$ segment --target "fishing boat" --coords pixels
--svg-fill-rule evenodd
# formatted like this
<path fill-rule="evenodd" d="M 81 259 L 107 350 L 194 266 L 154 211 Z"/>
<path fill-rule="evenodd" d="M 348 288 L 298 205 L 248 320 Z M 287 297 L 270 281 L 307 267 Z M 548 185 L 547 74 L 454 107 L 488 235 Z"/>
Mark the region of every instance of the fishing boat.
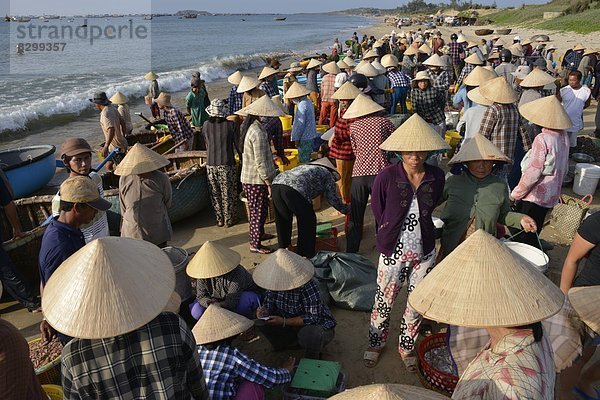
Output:
<path fill-rule="evenodd" d="M 186 14 L 182 16 L 184 17 L 182 18 L 189 19 L 195 19 L 197 18 L 197 14 Z"/>
<path fill-rule="evenodd" d="M 209 190 L 205 164 L 207 156 L 206 151 L 190 151 L 164 155 L 172 162 L 162 170 L 168 175 L 172 188 L 172 205 L 168 212 L 170 221 L 174 223 L 185 219 L 201 211 L 210 204 Z M 121 217 L 119 197 L 119 177 L 110 172 L 102 174 L 104 190 L 104 197 L 112 203 L 111 209 L 107 213 L 110 233 L 119 233 Z"/>
<path fill-rule="evenodd" d="M 11 20 L 11 19 L 7 14 L 4 18 L 5 23 L 6 22 L 10 22 Z"/>
<path fill-rule="evenodd" d="M 277 17 L 273 18 L 273 20 L 278 21 L 285 21 L 287 17 Z"/>
<path fill-rule="evenodd" d="M 29 196 L 43 187 L 51 180 L 55 172 L 55 146 L 49 145 L 38 145 L 0 151 L 0 167 L 5 173 L 13 189 L 13 197 L 17 199 Z"/>

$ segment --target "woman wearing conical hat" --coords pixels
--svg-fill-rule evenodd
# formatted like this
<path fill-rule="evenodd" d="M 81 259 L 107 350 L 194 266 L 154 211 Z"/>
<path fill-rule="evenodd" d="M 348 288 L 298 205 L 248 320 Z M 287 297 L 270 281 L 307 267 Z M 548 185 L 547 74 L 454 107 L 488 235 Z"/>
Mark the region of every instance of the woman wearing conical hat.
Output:
<path fill-rule="evenodd" d="M 534 233 L 537 228 L 535 221 L 529 216 L 511 211 L 508 190 L 505 181 L 491 174 L 494 166 L 512 162 L 502 152 L 487 139 L 481 135 L 477 134 L 464 142 L 459 152 L 449 161 L 449 165 L 460 164 L 461 170 L 459 174 L 451 176 L 447 179 L 442 198 L 446 203 L 440 218 L 444 221 L 444 228 L 442 233 L 440 254 L 446 255 L 450 253 L 472 233 L 479 229 L 483 229 L 492 235 L 496 235 L 498 224 L 511 226 Z"/>
<path fill-rule="evenodd" d="M 435 231 L 431 214 L 441 197 L 444 186 L 444 174 L 441 169 L 425 164 L 426 158 L 435 152 L 448 149 L 449 145 L 417 114 L 413 115 L 399 127 L 379 148 L 398 153 L 402 162 L 387 167 L 378 174 L 373 184 L 372 208 L 378 228 L 376 242 L 377 249 L 380 253 L 377 277 L 377 289 L 371 316 L 368 337 L 369 346 L 363 355 L 364 366 L 371 367 L 376 365 L 389 336 L 390 314 L 400 287 L 406 282 L 410 293 L 435 265 Z M 415 346 L 422 317 L 408 305 L 402 317 L 398 350 L 408 371 L 417 372 Z"/>
<path fill-rule="evenodd" d="M 433 82 L 432 87 L 446 95 L 448 91 L 450 84 L 450 79 L 448 73 L 442 68 L 446 66 L 439 55 L 433 54 L 422 64 L 427 66 L 427 71 L 429 75 Z"/>
<path fill-rule="evenodd" d="M 430 272 L 411 293 L 408 300 L 412 307 L 429 319 L 458 326 L 486 328 L 491 340 L 469 364 L 462 374 L 451 398 L 460 400 L 473 399 L 489 400 L 520 399 L 553 400 L 556 376 L 553 351 L 540 322 L 559 312 L 564 302 L 564 295 L 547 277 L 510 251 L 503 243 L 482 230 L 478 230 L 467 239 Z"/>
<path fill-rule="evenodd" d="M 291 140 L 297 142 L 297 146 L 299 153 L 300 162 L 308 162 L 311 158 L 311 153 L 320 146 L 321 141 L 320 136 L 316 130 L 315 111 L 314 105 L 309 98 L 310 92 L 308 88 L 295 81 L 283 97 L 290 100 L 297 106 L 292 127 Z"/>
<path fill-rule="evenodd" d="M 233 115 L 242 108 L 243 97 L 243 93 L 238 93 L 237 89 L 243 77 L 240 71 L 236 70 L 235 72 L 228 76 L 227 80 L 232 86 L 228 98 L 229 115 Z"/>
<path fill-rule="evenodd" d="M 261 72 L 258 78 L 261 82 L 259 87 L 264 93 L 270 97 L 272 97 L 278 94 L 278 88 L 273 85 L 273 76 L 277 76 L 278 72 L 277 70 L 269 66 L 265 66 Z"/>
<path fill-rule="evenodd" d="M 470 72 L 474 70 L 476 66 L 485 64 L 482 60 L 477 54 L 473 53 L 464 59 L 465 64 L 461 71 L 460 75 L 457 79 L 456 83 L 459 88 L 462 84 L 464 79 L 468 76 Z"/>
<path fill-rule="evenodd" d="M 156 119 L 160 118 L 160 110 L 155 100 L 159 95 L 161 91 L 160 90 L 159 85 L 157 80 L 158 76 L 154 72 L 150 71 L 144 77 L 144 79 L 151 81 L 146 97 L 146 103 L 150 105 L 151 112 L 152 116 Z"/>
<path fill-rule="evenodd" d="M 171 184 L 167 175 L 159 170 L 170 164 L 169 160 L 139 143 L 131 149 L 114 171 L 115 175 L 120 176 L 119 183 L 119 197 L 122 220 L 121 227 L 121 236 L 148 241 L 160 247 L 165 247 L 172 236 L 172 229 L 167 210 L 171 207 L 172 193 Z"/>
<path fill-rule="evenodd" d="M 131 119 L 130 110 L 127 97 L 123 95 L 119 90 L 109 99 L 112 103 L 118 106 L 117 110 L 124 122 L 125 128 L 123 134 L 125 135 L 129 135 L 133 132 L 133 127 Z"/>
<path fill-rule="evenodd" d="M 382 59 L 382 64 L 387 70 L 387 79 L 389 80 L 391 89 L 392 90 L 389 114 L 393 115 L 397 113 L 397 106 L 400 105 L 402 115 L 408 113 L 406 104 L 406 100 L 410 86 L 410 77 L 405 74 L 399 67 L 398 59 L 392 55 L 385 55 Z"/>

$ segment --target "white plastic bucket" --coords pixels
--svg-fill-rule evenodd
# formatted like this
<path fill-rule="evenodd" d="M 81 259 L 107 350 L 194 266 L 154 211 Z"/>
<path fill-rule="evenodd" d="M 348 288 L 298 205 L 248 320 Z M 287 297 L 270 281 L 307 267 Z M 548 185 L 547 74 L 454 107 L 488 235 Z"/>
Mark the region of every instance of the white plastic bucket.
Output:
<path fill-rule="evenodd" d="M 595 193 L 600 177 L 600 166 L 593 164 L 583 163 L 576 164 L 573 186 L 573 191 L 580 196 L 591 195 Z"/>
<path fill-rule="evenodd" d="M 541 272 L 544 273 L 547 271 L 548 267 L 549 257 L 541 250 L 535 247 L 519 242 L 505 241 L 504 243 L 511 252 L 519 258 L 525 261 L 529 265 Z"/>

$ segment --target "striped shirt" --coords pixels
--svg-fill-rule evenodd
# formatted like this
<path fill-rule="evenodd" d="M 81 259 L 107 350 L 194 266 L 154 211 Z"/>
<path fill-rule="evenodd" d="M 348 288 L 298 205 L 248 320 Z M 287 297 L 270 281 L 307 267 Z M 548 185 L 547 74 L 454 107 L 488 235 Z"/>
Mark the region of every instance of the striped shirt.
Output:
<path fill-rule="evenodd" d="M 185 118 L 184 114 L 179 110 L 173 107 L 169 108 L 165 108 L 163 114 L 165 120 L 169 128 L 169 132 L 174 139 L 175 143 L 180 143 L 192 139 L 194 134 L 189 122 Z"/>
<path fill-rule="evenodd" d="M 529 150 L 531 146 L 531 140 L 524 130 L 516 104 L 506 104 L 494 103 L 488 108 L 483 117 L 480 128 L 480 133 L 488 139 L 507 156 L 513 159 L 517 140 L 520 135 L 525 151 Z"/>

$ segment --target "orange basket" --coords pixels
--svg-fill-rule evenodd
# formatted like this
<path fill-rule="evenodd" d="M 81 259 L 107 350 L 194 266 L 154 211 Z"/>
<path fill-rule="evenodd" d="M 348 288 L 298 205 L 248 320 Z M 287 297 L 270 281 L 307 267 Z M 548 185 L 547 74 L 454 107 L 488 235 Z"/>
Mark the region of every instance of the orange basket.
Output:
<path fill-rule="evenodd" d="M 418 344 L 418 355 L 419 363 L 418 367 L 420 380 L 426 386 L 444 395 L 452 395 L 454 389 L 458 383 L 459 377 L 455 375 L 451 375 L 436 369 L 425 359 L 425 354 L 432 349 L 447 346 L 445 333 L 438 333 L 425 338 Z"/>

